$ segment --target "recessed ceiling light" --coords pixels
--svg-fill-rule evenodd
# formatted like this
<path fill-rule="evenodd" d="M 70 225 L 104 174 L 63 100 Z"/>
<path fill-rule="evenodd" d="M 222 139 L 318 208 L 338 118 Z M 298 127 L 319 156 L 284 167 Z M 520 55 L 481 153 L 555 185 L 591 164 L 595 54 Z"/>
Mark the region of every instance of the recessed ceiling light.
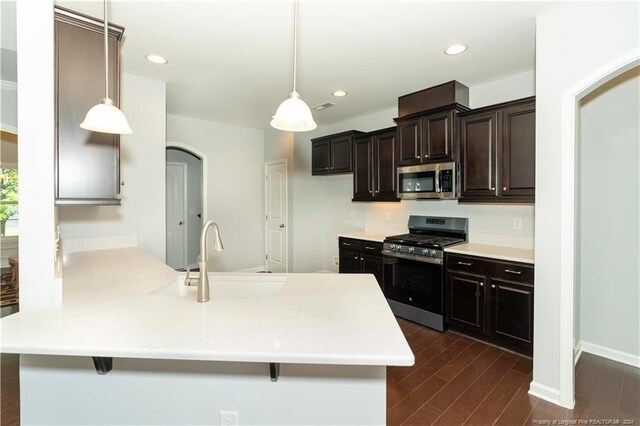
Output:
<path fill-rule="evenodd" d="M 167 64 L 168 60 L 164 57 L 160 55 L 156 54 L 149 54 L 145 56 L 145 59 L 150 62 L 156 64 Z"/>
<path fill-rule="evenodd" d="M 348 93 L 345 91 L 341 90 L 337 90 L 333 92 L 332 95 L 336 97 L 342 97 L 347 96 Z"/>
<path fill-rule="evenodd" d="M 466 51 L 468 47 L 466 45 L 462 44 L 454 44 L 446 49 L 444 52 L 447 55 L 456 55 L 462 53 Z"/>

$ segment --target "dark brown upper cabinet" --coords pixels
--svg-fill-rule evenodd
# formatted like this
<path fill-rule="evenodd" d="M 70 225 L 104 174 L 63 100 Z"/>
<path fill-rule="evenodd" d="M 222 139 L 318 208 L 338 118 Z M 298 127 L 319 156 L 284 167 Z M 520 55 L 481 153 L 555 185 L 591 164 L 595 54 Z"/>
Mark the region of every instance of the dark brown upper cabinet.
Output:
<path fill-rule="evenodd" d="M 359 136 L 354 139 L 354 160 L 353 201 L 400 201 L 396 196 L 396 134 L 396 127 L 368 133 Z"/>
<path fill-rule="evenodd" d="M 468 111 L 466 107 L 458 105 L 454 107 L 449 106 L 444 109 L 430 111 L 416 116 L 396 118 L 398 143 L 397 153 L 399 166 L 404 166 L 456 160 L 456 117 L 459 112 Z"/>
<path fill-rule="evenodd" d="M 54 15 L 55 31 L 55 118 L 56 122 L 55 145 L 55 204 L 119 205 L 120 179 L 120 136 L 88 131 L 79 127 L 88 110 L 104 98 L 104 21 L 56 6 Z M 119 106 L 120 41 L 124 32 L 123 28 L 109 23 L 109 94 L 115 104 Z"/>
<path fill-rule="evenodd" d="M 358 135 L 362 134 L 362 132 L 352 130 L 344 132 L 312 139 L 312 175 L 340 174 L 353 172 L 353 138 Z"/>
<path fill-rule="evenodd" d="M 533 203 L 535 195 L 535 97 L 531 97 L 474 110 L 459 115 L 460 156 L 461 184 L 460 202 L 510 202 Z"/>

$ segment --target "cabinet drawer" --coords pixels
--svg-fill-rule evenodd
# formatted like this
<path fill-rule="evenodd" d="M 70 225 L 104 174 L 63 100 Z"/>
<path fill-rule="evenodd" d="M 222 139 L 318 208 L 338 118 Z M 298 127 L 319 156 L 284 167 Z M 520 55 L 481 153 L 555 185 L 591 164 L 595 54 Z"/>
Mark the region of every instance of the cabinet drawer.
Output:
<path fill-rule="evenodd" d="M 447 270 L 474 273 L 479 273 L 483 275 L 500 278 L 527 283 L 533 286 L 534 278 L 534 266 L 520 263 L 508 262 L 486 258 L 477 257 L 452 254 L 447 254 Z"/>
<path fill-rule="evenodd" d="M 342 250 L 360 251 L 361 249 L 361 243 L 364 241 L 359 240 L 340 237 L 339 240 L 339 249 Z"/>
<path fill-rule="evenodd" d="M 491 262 L 482 258 L 450 254 L 446 254 L 446 260 L 447 270 L 460 271 L 462 272 L 486 274 L 491 269 Z"/>
<path fill-rule="evenodd" d="M 365 254 L 381 255 L 383 245 L 382 243 L 355 239 L 340 237 L 339 240 L 339 248 L 342 249 L 360 251 Z"/>
<path fill-rule="evenodd" d="M 534 279 L 534 268 L 531 266 L 519 263 L 503 262 L 495 261 L 497 262 L 490 262 L 493 264 L 491 274 L 494 277 L 523 282 L 533 285 Z"/>

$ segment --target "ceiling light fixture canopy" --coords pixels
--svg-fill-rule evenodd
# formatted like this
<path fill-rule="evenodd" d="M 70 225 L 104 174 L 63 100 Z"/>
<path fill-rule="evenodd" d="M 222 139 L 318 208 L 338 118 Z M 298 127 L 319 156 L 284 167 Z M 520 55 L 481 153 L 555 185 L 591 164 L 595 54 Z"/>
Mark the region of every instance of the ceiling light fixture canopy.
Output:
<path fill-rule="evenodd" d="M 343 90 L 337 90 L 332 93 L 332 95 L 335 97 L 342 97 L 347 96 L 348 92 L 347 92 Z"/>
<path fill-rule="evenodd" d="M 293 89 L 288 98 L 280 104 L 270 124 L 273 127 L 279 130 L 295 132 L 301 132 L 314 130 L 317 126 L 312 116 L 310 109 L 300 96 L 296 89 L 297 59 L 297 39 L 298 1 L 294 0 L 294 31 L 293 54 Z"/>
<path fill-rule="evenodd" d="M 131 134 L 132 131 L 125 116 L 120 109 L 117 108 L 111 98 L 109 98 L 108 59 L 108 25 L 107 0 L 104 0 L 104 48 L 105 70 L 105 97 L 96 105 L 89 110 L 86 115 L 84 120 L 80 125 L 81 128 L 92 131 L 105 133 L 118 134 Z"/>

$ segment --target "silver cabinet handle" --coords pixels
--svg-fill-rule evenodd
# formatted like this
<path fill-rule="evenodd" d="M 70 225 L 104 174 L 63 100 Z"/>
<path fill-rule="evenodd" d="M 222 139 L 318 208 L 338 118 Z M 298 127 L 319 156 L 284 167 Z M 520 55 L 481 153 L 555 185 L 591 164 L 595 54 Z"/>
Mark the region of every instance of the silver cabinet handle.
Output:
<path fill-rule="evenodd" d="M 284 224 L 280 224 L 279 227 L 281 228 L 285 228 L 285 225 Z"/>
<path fill-rule="evenodd" d="M 368 250 L 376 250 L 374 249 L 376 248 L 372 247 L 365 246 L 364 248 Z"/>
<path fill-rule="evenodd" d="M 460 265 L 467 266 L 471 266 L 472 264 L 470 263 L 457 261 L 459 262 L 456 262 Z"/>
<path fill-rule="evenodd" d="M 482 287 L 484 286 L 484 283 L 483 282 L 479 282 L 479 286 Z"/>
<path fill-rule="evenodd" d="M 373 191 L 371 190 L 368 191 L 370 192 L 368 193 L 373 194 Z"/>
<path fill-rule="evenodd" d="M 521 275 L 522 271 L 516 271 L 508 269 L 505 269 L 505 272 L 513 274 Z"/>
<path fill-rule="evenodd" d="M 359 257 L 357 256 L 354 257 L 355 260 L 359 260 Z"/>
<path fill-rule="evenodd" d="M 343 242 L 342 244 L 343 246 L 347 246 L 348 247 L 352 245 L 349 243 Z"/>
<path fill-rule="evenodd" d="M 495 284 L 492 284 L 491 287 L 493 289 L 497 288 L 496 287 Z"/>
<path fill-rule="evenodd" d="M 362 256 L 360 258 L 361 261 L 364 260 Z"/>
<path fill-rule="evenodd" d="M 491 190 L 494 191 L 495 191 L 495 187 L 492 187 Z"/>
<path fill-rule="evenodd" d="M 424 158 L 429 158 L 429 156 L 430 155 L 426 154 L 425 153 Z"/>
<path fill-rule="evenodd" d="M 507 186 L 503 187 L 503 191 L 507 191 L 507 187 L 505 187 Z"/>
<path fill-rule="evenodd" d="M 178 225 L 183 225 L 183 221 L 179 221 Z"/>

